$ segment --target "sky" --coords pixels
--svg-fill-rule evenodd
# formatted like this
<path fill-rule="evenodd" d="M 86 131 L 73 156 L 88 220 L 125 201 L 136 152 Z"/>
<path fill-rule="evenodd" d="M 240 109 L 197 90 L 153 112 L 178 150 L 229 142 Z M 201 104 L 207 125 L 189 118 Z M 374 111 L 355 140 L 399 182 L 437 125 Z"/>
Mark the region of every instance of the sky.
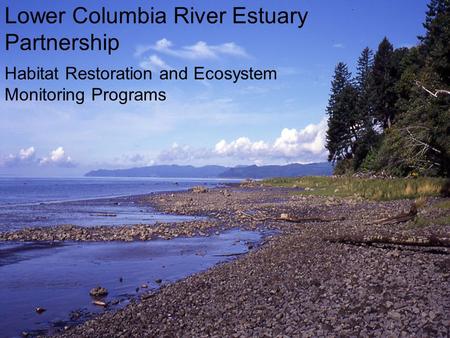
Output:
<path fill-rule="evenodd" d="M 354 71 L 356 60 L 364 47 L 375 49 L 386 35 L 396 47 L 410 47 L 417 44 L 417 36 L 422 34 L 427 0 L 373 0 L 237 1 L 224 0 L 208 1 L 72 1 L 40 0 L 3 1 L 1 9 L 1 31 L 31 37 L 40 35 L 73 37 L 104 33 L 119 38 L 121 45 L 119 50 L 110 55 L 104 52 L 26 52 L 17 50 L 5 51 L 4 35 L 1 40 L 0 169 L 0 175 L 17 176 L 78 176 L 92 169 L 134 167 L 157 164 L 223 165 L 308 163 L 325 161 L 327 156 L 324 146 L 327 125 L 325 112 L 335 65 L 342 60 Z M 80 5 L 96 11 L 105 6 L 109 11 L 135 9 L 140 6 L 146 9 L 164 10 L 171 14 L 175 6 L 194 7 L 198 10 L 231 10 L 233 6 L 245 6 L 250 9 L 280 10 L 309 12 L 305 25 L 300 29 L 295 25 L 234 25 L 228 22 L 222 25 L 149 25 L 75 25 L 68 20 L 62 25 L 5 24 L 5 7 L 9 6 L 11 15 L 26 10 L 71 10 Z M 277 81 L 243 81 L 236 84 L 224 81 L 162 81 L 155 79 L 149 82 L 129 81 L 5 81 L 4 67 L 64 67 L 70 65 L 89 69 L 98 67 L 117 69 L 128 67 L 151 70 L 156 74 L 162 69 L 180 69 L 184 67 L 204 66 L 210 69 L 277 69 Z M 166 102 L 130 103 L 122 106 L 116 102 L 88 102 L 83 105 L 67 102 L 5 102 L 4 87 L 34 90 L 44 87 L 50 89 L 87 89 L 101 87 L 108 90 L 164 90 L 168 93 Z"/>

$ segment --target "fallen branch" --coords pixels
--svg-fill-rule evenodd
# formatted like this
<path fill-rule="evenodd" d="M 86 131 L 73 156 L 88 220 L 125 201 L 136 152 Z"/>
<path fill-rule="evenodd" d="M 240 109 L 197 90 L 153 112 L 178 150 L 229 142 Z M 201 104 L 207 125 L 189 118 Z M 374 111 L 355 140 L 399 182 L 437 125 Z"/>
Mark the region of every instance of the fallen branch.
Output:
<path fill-rule="evenodd" d="M 249 252 L 238 252 L 240 253 L 236 253 L 222 254 L 218 254 L 212 256 L 216 257 L 231 257 L 243 255 L 247 254 Z"/>
<path fill-rule="evenodd" d="M 103 307 L 107 307 L 107 304 L 105 302 L 97 300 L 94 300 L 92 303 L 92 304 Z"/>
<path fill-rule="evenodd" d="M 391 217 L 385 218 L 378 220 L 374 221 L 373 224 L 387 225 L 388 224 L 394 224 L 407 222 L 414 219 L 417 215 L 417 208 L 415 204 L 412 204 L 410 210 L 406 213 L 402 213 L 398 215 Z"/>
<path fill-rule="evenodd" d="M 310 217 L 300 218 L 292 217 L 286 213 L 282 213 L 279 218 L 267 217 L 257 217 L 253 215 L 240 210 L 238 210 L 237 213 L 243 216 L 259 222 L 273 221 L 277 222 L 281 221 L 283 222 L 298 223 L 321 222 L 329 222 L 342 221 L 346 219 L 345 217 L 334 218 L 330 219 L 318 217 Z M 405 213 L 401 213 L 394 216 L 373 221 L 369 222 L 372 224 L 377 224 L 382 225 L 404 223 L 413 220 L 417 215 L 417 206 L 413 203 L 409 211 Z"/>
<path fill-rule="evenodd" d="M 252 215 L 239 210 L 239 211 L 236 212 L 244 216 L 252 219 L 259 222 L 272 221 L 279 221 L 295 223 L 321 222 L 327 222 L 340 221 L 345 220 L 345 217 L 342 217 L 334 219 L 329 219 L 317 217 L 297 218 L 290 217 L 289 215 L 284 213 L 280 215 L 281 216 L 277 218 L 269 217 L 259 218 Z"/>
<path fill-rule="evenodd" d="M 316 222 L 327 222 L 340 221 L 345 220 L 345 217 L 342 217 L 334 219 L 327 219 L 318 217 L 300 218 L 293 218 L 291 217 L 287 214 L 281 214 L 281 216 L 275 220 L 279 221 L 283 221 L 287 222 L 296 223 Z"/>
<path fill-rule="evenodd" d="M 410 246 L 427 247 L 443 247 L 450 248 L 450 237 L 422 236 L 413 236 L 409 237 L 405 236 L 393 236 L 375 235 L 373 236 L 362 236 L 342 237 L 335 239 L 326 239 L 331 242 L 348 244 L 365 245 L 374 245 L 376 244 Z"/>
<path fill-rule="evenodd" d="M 237 213 L 242 215 L 255 221 L 262 222 L 274 220 L 273 218 L 263 217 L 265 218 L 259 218 L 240 210 L 238 210 Z"/>

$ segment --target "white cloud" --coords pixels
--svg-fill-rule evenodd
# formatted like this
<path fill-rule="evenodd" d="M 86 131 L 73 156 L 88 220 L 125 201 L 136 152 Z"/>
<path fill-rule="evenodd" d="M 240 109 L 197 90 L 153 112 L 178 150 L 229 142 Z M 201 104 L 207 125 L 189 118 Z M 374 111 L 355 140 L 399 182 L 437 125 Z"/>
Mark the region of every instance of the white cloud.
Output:
<path fill-rule="evenodd" d="M 241 137 L 228 143 L 224 139 L 217 143 L 214 150 L 217 155 L 224 156 L 228 156 L 252 160 L 283 159 L 295 161 L 309 161 L 314 158 L 323 159 L 326 153 L 325 148 L 325 140 L 327 124 L 326 118 L 318 124 L 311 124 L 300 130 L 286 128 L 281 131 L 281 135 L 271 144 L 261 141 L 252 142 L 248 137 Z"/>
<path fill-rule="evenodd" d="M 165 38 L 164 38 L 160 40 L 159 40 L 155 43 L 154 47 L 151 48 L 159 51 L 168 49 L 172 47 L 173 45 L 173 43 Z"/>
<path fill-rule="evenodd" d="M 327 122 L 325 118 L 318 124 L 311 124 L 300 130 L 286 128 L 282 130 L 280 137 L 274 142 L 273 149 L 274 153 L 281 157 L 292 158 L 300 157 L 305 154 L 309 153 L 312 155 L 322 155 L 325 150 L 325 141 L 327 126 Z"/>
<path fill-rule="evenodd" d="M 50 152 L 49 156 L 45 157 L 42 158 L 39 162 L 40 165 L 54 165 L 64 167 L 72 167 L 75 165 L 71 157 L 66 154 L 64 149 L 63 147 L 59 147 L 54 150 Z"/>
<path fill-rule="evenodd" d="M 334 45 L 333 43 L 333 48 L 341 49 L 345 48 L 345 45 L 342 43 L 335 43 Z"/>
<path fill-rule="evenodd" d="M 144 60 L 139 64 L 141 68 L 146 69 L 154 70 L 157 69 L 169 69 L 173 68 L 171 67 L 163 60 L 158 56 L 156 55 L 151 55 Z"/>
<path fill-rule="evenodd" d="M 22 149 L 16 154 L 10 154 L 2 161 L 0 163 L 3 166 L 18 166 L 26 164 L 32 163 L 35 159 L 36 152 L 34 147 L 32 145 L 31 147 Z"/>
<path fill-rule="evenodd" d="M 34 158 L 35 154 L 35 148 L 32 146 L 26 149 L 21 149 L 19 152 L 18 158 L 23 161 L 26 161 Z"/>
<path fill-rule="evenodd" d="M 247 158 L 252 159 L 260 157 L 265 157 L 270 151 L 270 146 L 266 143 L 262 141 L 252 142 L 249 138 L 245 137 L 241 137 L 229 143 L 224 140 L 222 140 L 215 145 L 214 151 L 217 155 L 222 156 L 242 158 Z"/>
<path fill-rule="evenodd" d="M 52 165 L 56 166 L 61 167 L 71 168 L 76 166 L 71 157 L 66 154 L 63 147 L 59 147 L 52 151 L 50 153 L 47 157 L 39 158 L 36 155 L 36 151 L 35 147 L 31 146 L 31 147 L 22 149 L 16 154 L 10 154 L 2 160 L 0 158 L 0 166 L 7 167 L 34 167 L 48 165 Z"/>
<path fill-rule="evenodd" d="M 325 118 L 319 124 L 311 124 L 302 129 L 298 130 L 294 128 L 286 128 L 282 130 L 279 137 L 275 139 L 272 143 L 260 140 L 255 142 L 246 137 L 240 137 L 230 142 L 222 139 L 211 149 L 206 148 L 202 149 L 193 148 L 187 145 L 179 145 L 175 142 L 171 148 L 160 153 L 156 162 L 165 162 L 170 163 L 201 160 L 215 160 L 223 158 L 245 161 L 250 161 L 254 163 L 268 163 L 279 160 L 290 162 L 310 162 L 326 160 L 325 140 L 327 127 L 327 122 Z"/>
<path fill-rule="evenodd" d="M 156 51 L 160 53 L 184 59 L 194 60 L 203 59 L 217 59 L 222 56 L 243 57 L 249 57 L 249 56 L 245 49 L 233 42 L 229 42 L 216 45 L 211 45 L 203 41 L 199 41 L 192 45 L 184 46 L 178 49 L 174 48 L 174 44 L 166 38 L 163 38 L 152 45 L 146 46 L 138 46 L 135 52 L 135 56 L 140 57 L 150 50 Z"/>

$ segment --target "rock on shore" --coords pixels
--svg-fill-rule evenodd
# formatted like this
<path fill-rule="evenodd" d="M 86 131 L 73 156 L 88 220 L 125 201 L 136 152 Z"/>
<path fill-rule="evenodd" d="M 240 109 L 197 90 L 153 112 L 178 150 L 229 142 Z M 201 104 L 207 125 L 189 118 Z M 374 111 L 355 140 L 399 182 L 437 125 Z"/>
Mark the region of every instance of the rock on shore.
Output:
<path fill-rule="evenodd" d="M 212 232 L 233 227 L 278 229 L 279 233 L 261 246 L 231 263 L 223 264 L 170 285 L 163 285 L 159 292 L 146 295 L 117 312 L 110 312 L 61 333 L 61 337 L 236 337 L 261 336 L 314 337 L 318 336 L 405 337 L 448 337 L 450 324 L 450 268 L 449 249 L 443 248 L 436 252 L 422 248 L 382 245 L 373 246 L 336 243 L 329 239 L 345 236 L 395 235 L 449 236 L 450 225 L 435 222 L 430 208 L 443 199 L 429 199 L 418 215 L 430 217 L 428 223 L 419 227 L 410 222 L 405 224 L 377 224 L 374 220 L 387 218 L 410 209 L 411 201 L 374 202 L 357 199 L 308 196 L 298 195 L 298 189 L 259 188 L 250 186 L 245 188 L 212 189 L 202 193 L 189 192 L 152 195 L 142 199 L 140 203 L 149 203 L 160 211 L 188 215 L 207 216 L 207 220 L 171 224 L 139 225 L 128 227 L 107 227 L 85 228 L 71 226 L 51 228 L 30 229 L 0 234 L 0 240 L 143 240 L 181 236 L 206 235 Z M 310 220 L 298 223 L 288 222 L 289 217 Z M 442 209 L 438 217 L 449 217 L 449 211 Z"/>
<path fill-rule="evenodd" d="M 450 315 L 449 258 L 445 256 L 413 251 L 388 250 L 384 248 L 362 247 L 327 243 L 316 236 L 317 228 L 328 226 L 315 225 L 305 227 L 300 230 L 275 237 L 258 250 L 228 264 L 219 265 L 205 273 L 193 276 L 164 288 L 159 292 L 137 304 L 133 304 L 116 313 L 109 313 L 63 333 L 61 337 L 110 337 L 115 336 L 138 337 L 197 337 L 302 336 L 306 337 L 329 336 L 368 336 L 443 337 L 448 335 Z"/>

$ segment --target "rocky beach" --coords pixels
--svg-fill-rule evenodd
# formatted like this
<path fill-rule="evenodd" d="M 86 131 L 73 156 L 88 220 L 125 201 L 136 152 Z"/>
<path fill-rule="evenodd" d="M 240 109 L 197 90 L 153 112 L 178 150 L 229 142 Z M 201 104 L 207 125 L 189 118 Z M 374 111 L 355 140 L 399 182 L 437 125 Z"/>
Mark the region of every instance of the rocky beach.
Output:
<path fill-rule="evenodd" d="M 150 205 L 160 212 L 191 216 L 204 216 L 200 221 L 112 227 L 80 227 L 69 225 L 46 228 L 30 228 L 17 231 L 0 233 L 0 241 L 145 241 L 158 238 L 169 239 L 177 237 L 210 236 L 229 229 L 262 230 L 276 230 L 277 235 L 268 237 L 261 246 L 249 246 L 250 252 L 230 262 L 220 264 L 206 271 L 141 295 L 140 299 L 119 310 L 105 313 L 78 326 L 67 327 L 58 334 L 63 337 L 214 336 L 218 337 L 277 336 L 388 336 L 445 337 L 449 335 L 450 319 L 450 264 L 448 242 L 450 224 L 442 224 L 442 219 L 448 219 L 449 209 L 438 207 L 449 202 L 444 198 L 430 198 L 421 201 L 416 218 L 427 219 L 426 225 L 406 218 L 414 201 L 404 200 L 380 202 L 354 198 L 323 197 L 303 195 L 300 188 L 276 188 L 253 183 L 214 189 L 196 188 L 186 192 L 162 193 L 136 197 L 141 205 Z M 396 239 L 398 243 L 383 240 Z"/>

